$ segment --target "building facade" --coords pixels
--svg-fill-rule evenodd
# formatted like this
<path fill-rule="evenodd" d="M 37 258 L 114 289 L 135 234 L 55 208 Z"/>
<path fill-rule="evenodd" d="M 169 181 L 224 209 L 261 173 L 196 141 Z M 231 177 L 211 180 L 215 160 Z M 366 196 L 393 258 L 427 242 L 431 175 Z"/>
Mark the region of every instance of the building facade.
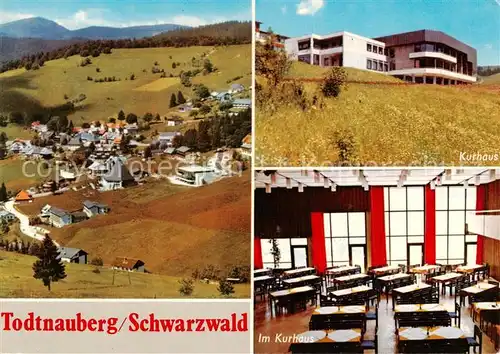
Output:
<path fill-rule="evenodd" d="M 378 40 L 385 43 L 387 50 L 389 65 L 389 74 L 407 81 L 422 83 L 447 84 L 459 84 L 476 82 L 477 58 L 477 51 L 466 44 L 440 31 L 425 30 L 404 33 L 376 38 Z"/>
<path fill-rule="evenodd" d="M 477 54 L 475 49 L 460 41 L 440 31 L 420 30 L 371 39 L 344 31 L 322 36 L 314 34 L 300 37 L 290 38 L 285 41 L 285 49 L 291 59 L 322 67 L 341 66 L 379 72 L 394 76 L 408 82 L 435 84 L 463 84 L 476 82 Z"/>
<path fill-rule="evenodd" d="M 285 46 L 285 42 L 289 37 L 267 31 L 264 31 L 260 28 L 262 28 L 262 22 L 255 22 L 255 38 L 257 42 L 262 43 L 262 44 L 267 42 L 271 37 L 271 35 L 275 35 L 274 36 L 273 46 L 277 49 L 283 49 Z"/>
<path fill-rule="evenodd" d="M 386 72 L 388 71 L 387 57 L 385 51 L 385 43 L 351 33 L 343 31 L 323 36 L 314 34 L 305 36 L 287 39 L 285 42 L 285 49 L 292 59 L 315 65 L 324 67 L 335 66 L 342 66 Z M 369 66 L 366 63 L 375 63 Z"/>

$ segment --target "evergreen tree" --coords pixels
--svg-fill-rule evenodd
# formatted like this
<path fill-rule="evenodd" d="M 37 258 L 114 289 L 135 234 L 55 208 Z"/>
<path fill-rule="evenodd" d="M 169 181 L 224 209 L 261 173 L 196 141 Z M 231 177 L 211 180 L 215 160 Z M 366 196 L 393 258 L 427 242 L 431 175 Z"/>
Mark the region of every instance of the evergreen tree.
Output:
<path fill-rule="evenodd" d="M 152 113 L 149 112 L 145 114 L 143 118 L 144 121 L 148 123 L 152 121 L 153 119 L 154 118 Z"/>
<path fill-rule="evenodd" d="M 178 148 L 182 146 L 183 144 L 183 140 L 184 140 L 182 136 L 180 135 L 176 135 L 172 140 L 172 145 L 174 148 Z"/>
<path fill-rule="evenodd" d="M 148 159 L 152 158 L 152 151 L 150 146 L 147 146 L 144 150 L 144 158 Z"/>
<path fill-rule="evenodd" d="M 138 121 L 138 116 L 133 113 L 129 113 L 126 118 L 126 122 L 129 124 L 137 123 Z"/>
<path fill-rule="evenodd" d="M 175 94 L 173 93 L 172 93 L 170 101 L 170 103 L 169 107 L 172 108 L 176 106 L 177 106 Z"/>
<path fill-rule="evenodd" d="M 2 202 L 7 201 L 8 197 L 8 196 L 5 184 L 2 181 L 2 184 L 0 188 L 0 202 Z"/>
<path fill-rule="evenodd" d="M 66 278 L 65 267 L 61 260 L 59 258 L 59 252 L 57 247 L 47 233 L 36 255 L 39 259 L 33 264 L 34 278 L 42 280 L 43 284 L 47 287 L 50 292 L 51 289 L 51 283 Z"/>
<path fill-rule="evenodd" d="M 211 140 L 210 142 L 209 127 L 209 123 L 205 121 L 201 121 L 198 128 L 197 141 L 197 149 L 201 152 L 205 152 L 209 150 L 210 150 Z"/>
<path fill-rule="evenodd" d="M 182 104 L 186 103 L 186 101 L 181 91 L 178 91 L 177 98 L 177 102 L 178 104 Z"/>
<path fill-rule="evenodd" d="M 122 121 L 125 120 L 125 112 L 124 114 L 123 110 L 120 110 L 119 114 L 118 112 L 118 120 Z"/>
<path fill-rule="evenodd" d="M 197 146 L 197 133 L 196 129 L 188 129 L 185 133 L 183 138 L 184 144 L 188 147 L 192 149 L 195 149 Z"/>

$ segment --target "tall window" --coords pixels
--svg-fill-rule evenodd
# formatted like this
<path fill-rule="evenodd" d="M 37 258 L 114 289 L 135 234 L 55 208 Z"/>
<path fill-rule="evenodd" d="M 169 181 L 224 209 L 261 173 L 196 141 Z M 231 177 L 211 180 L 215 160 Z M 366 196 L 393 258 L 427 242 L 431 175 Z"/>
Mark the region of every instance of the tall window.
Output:
<path fill-rule="evenodd" d="M 327 266 L 330 267 L 334 265 L 346 265 L 350 263 L 349 253 L 349 246 L 356 245 L 366 245 L 366 221 L 364 212 L 354 212 L 350 213 L 324 213 L 324 224 L 325 242 Z"/>
<path fill-rule="evenodd" d="M 472 250 L 476 247 L 468 248 L 468 259 L 465 258 L 467 243 L 474 245 L 477 241 L 477 235 L 465 235 L 465 225 L 467 221 L 467 211 L 474 211 L 476 208 L 476 187 L 471 186 L 466 189 L 462 186 L 440 186 L 436 188 L 436 261 L 439 263 L 447 263 L 449 264 L 460 263 L 472 260 L 475 256 Z"/>
<path fill-rule="evenodd" d="M 278 247 L 280 252 L 280 260 L 277 268 L 292 268 L 292 246 L 307 246 L 307 238 L 277 238 Z M 272 245 L 269 241 L 271 239 L 261 239 L 262 259 L 264 268 L 274 269 L 274 260 L 272 252 Z"/>
<path fill-rule="evenodd" d="M 407 251 L 408 244 L 424 242 L 424 187 L 388 187 L 384 188 L 386 243 L 387 259 L 389 264 L 394 264 L 407 263 L 408 258 Z"/>
<path fill-rule="evenodd" d="M 372 69 L 372 63 L 370 59 L 367 59 L 367 69 Z"/>

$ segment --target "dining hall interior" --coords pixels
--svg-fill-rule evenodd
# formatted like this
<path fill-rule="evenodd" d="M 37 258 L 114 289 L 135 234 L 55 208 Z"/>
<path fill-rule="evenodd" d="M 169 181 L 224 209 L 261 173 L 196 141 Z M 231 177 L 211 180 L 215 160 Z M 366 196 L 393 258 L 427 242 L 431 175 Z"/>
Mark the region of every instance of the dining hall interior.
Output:
<path fill-rule="evenodd" d="M 254 325 L 254 352 L 262 353 L 499 353 L 500 327 L 500 170 L 483 168 L 415 168 L 401 169 L 362 168 L 299 169 L 284 168 L 254 171 L 254 269 L 253 273 Z"/>

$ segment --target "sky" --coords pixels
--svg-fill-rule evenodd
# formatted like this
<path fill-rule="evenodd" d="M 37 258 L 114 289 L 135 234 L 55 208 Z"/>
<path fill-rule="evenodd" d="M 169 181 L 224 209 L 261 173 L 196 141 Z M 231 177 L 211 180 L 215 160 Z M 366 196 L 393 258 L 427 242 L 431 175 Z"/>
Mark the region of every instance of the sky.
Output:
<path fill-rule="evenodd" d="M 0 11 L 0 24 L 30 17 L 43 17 L 54 21 L 71 30 L 92 26 L 103 26 L 122 27 L 138 25 L 149 25 L 167 23 L 192 26 L 197 26 L 232 20 L 252 21 L 252 8 L 250 0 L 116 0 L 54 0 L 50 1 L 36 0 L 9 0 L 1 2 Z"/>
<path fill-rule="evenodd" d="M 256 9 L 255 20 L 263 22 L 262 27 L 265 31 L 270 26 L 274 32 L 291 37 L 304 35 L 312 33 L 323 35 L 343 30 L 367 37 L 375 37 L 424 29 L 440 30 L 475 48 L 478 54 L 478 65 L 500 65 L 500 0 L 256 0 Z"/>

